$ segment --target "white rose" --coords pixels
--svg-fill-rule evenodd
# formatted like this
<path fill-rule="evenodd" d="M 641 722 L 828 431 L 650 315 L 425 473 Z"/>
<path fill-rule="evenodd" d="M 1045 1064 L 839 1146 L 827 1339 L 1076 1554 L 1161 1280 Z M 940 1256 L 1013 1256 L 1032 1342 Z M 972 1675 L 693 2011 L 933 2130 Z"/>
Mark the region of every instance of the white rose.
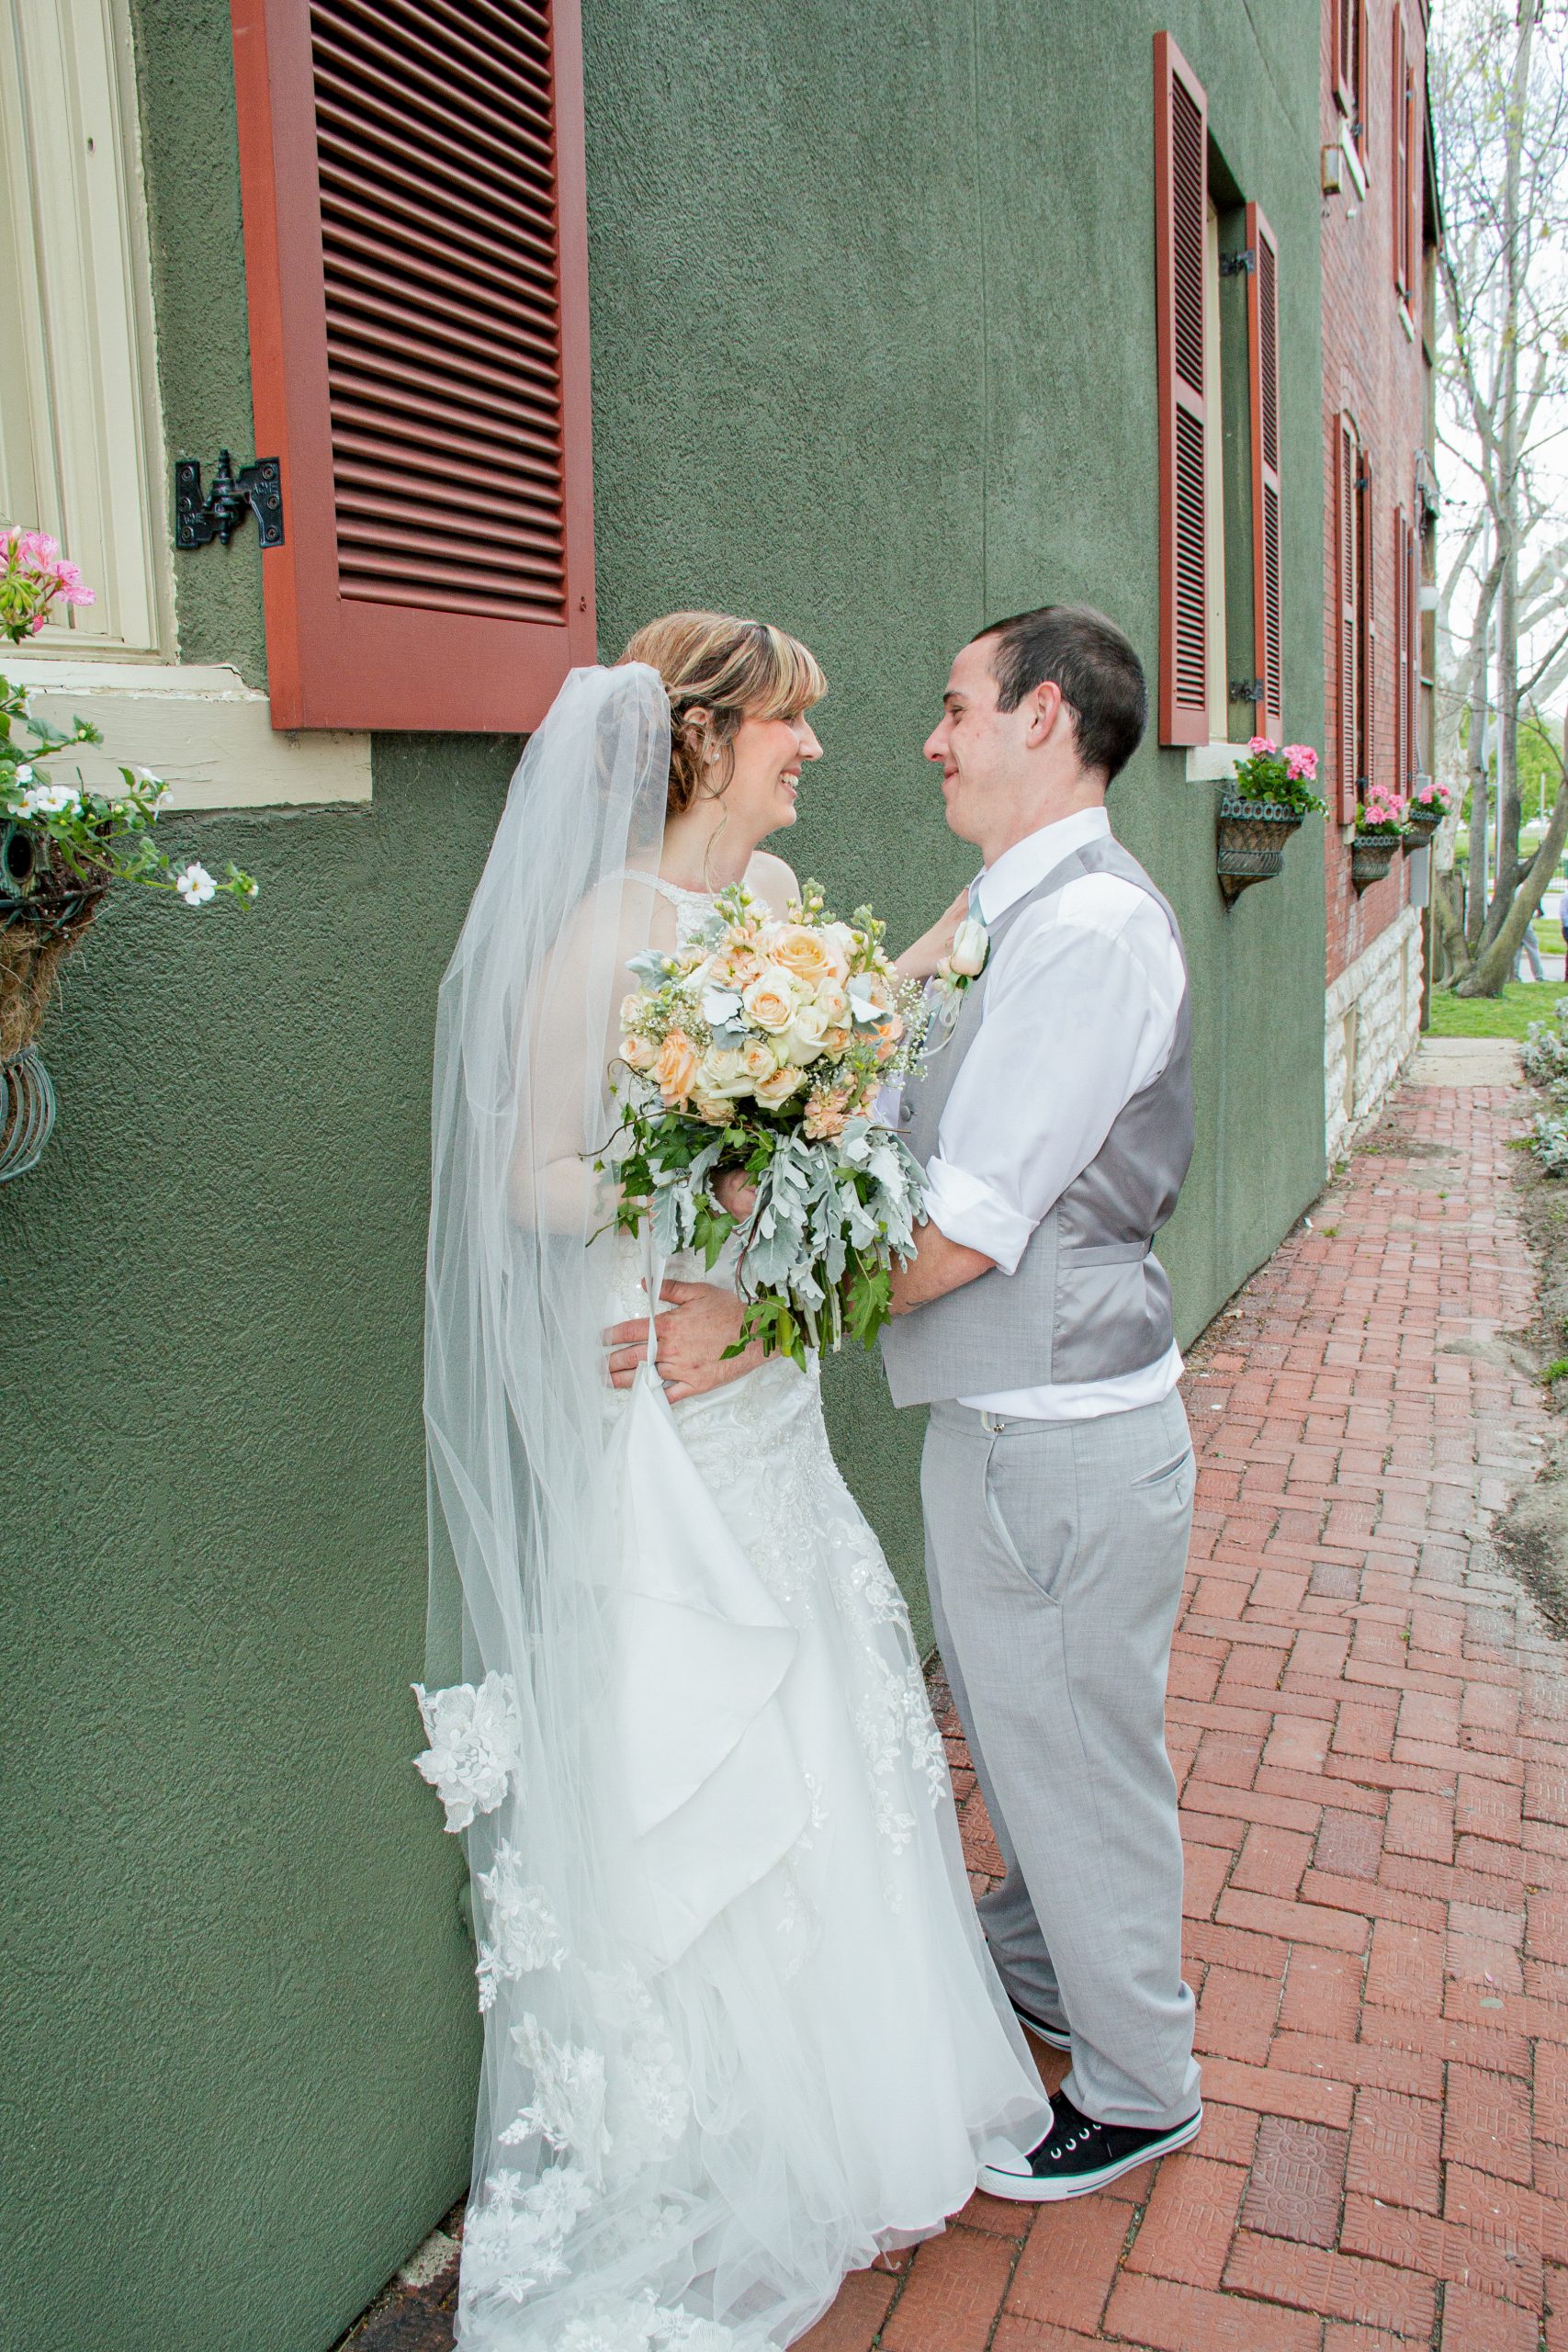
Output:
<path fill-rule="evenodd" d="M 711 1099 L 736 1098 L 750 1091 L 752 1082 L 743 1052 L 736 1049 L 710 1047 L 699 1060 L 696 1091 Z"/>
<path fill-rule="evenodd" d="M 818 1003 L 807 1002 L 797 1009 L 784 1042 L 790 1062 L 803 1066 L 817 1058 L 823 1050 L 827 1032 L 832 1024 L 829 1016 Z"/>
<path fill-rule="evenodd" d="M 958 923 L 947 960 L 953 974 L 964 978 L 976 978 L 984 970 L 989 949 L 989 935 L 985 924 L 971 916 Z"/>

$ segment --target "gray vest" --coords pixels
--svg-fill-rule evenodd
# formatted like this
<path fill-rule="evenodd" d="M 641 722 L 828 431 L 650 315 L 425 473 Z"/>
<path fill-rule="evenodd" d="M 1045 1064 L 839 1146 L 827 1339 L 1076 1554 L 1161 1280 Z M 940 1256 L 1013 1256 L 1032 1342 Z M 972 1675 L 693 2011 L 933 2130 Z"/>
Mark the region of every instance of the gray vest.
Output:
<path fill-rule="evenodd" d="M 1190 1065 L 1190 991 L 1184 989 L 1169 1058 L 1162 1073 L 1122 1108 L 1094 1160 L 1071 1182 L 1033 1233 L 1012 1275 L 998 1269 L 886 1325 L 880 1338 L 893 1401 L 899 1406 L 1117 1376 L 1156 1363 L 1174 1340 L 1169 1282 L 1152 1252 L 1152 1238 L 1170 1217 L 1190 1161 L 1194 1137 Z M 906 1087 L 905 1140 L 922 1166 L 934 1155 L 943 1107 L 982 1018 L 985 974 L 964 992 L 949 1042 L 922 1059 Z M 992 959 L 1024 909 L 1041 906 L 1079 876 L 1109 872 L 1131 883 L 1156 901 L 1180 941 L 1173 910 L 1133 856 L 1108 836 L 1074 852 L 990 927 Z"/>

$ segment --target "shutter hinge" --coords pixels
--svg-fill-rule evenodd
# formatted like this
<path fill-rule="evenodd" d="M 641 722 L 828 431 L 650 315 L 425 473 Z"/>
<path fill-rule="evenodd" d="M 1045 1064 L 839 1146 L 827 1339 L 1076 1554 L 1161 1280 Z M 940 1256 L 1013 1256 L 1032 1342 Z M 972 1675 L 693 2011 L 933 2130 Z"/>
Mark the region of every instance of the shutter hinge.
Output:
<path fill-rule="evenodd" d="M 175 462 L 175 548 L 188 549 L 209 545 L 216 537 L 226 548 L 249 512 L 254 513 L 260 543 L 264 548 L 284 544 L 280 461 L 275 458 L 260 459 L 234 473 L 230 451 L 221 449 L 209 492 L 203 498 L 200 462 L 187 459 Z"/>
<path fill-rule="evenodd" d="M 1265 682 L 1261 677 L 1231 680 L 1229 687 L 1230 702 L 1241 704 L 1258 704 L 1264 700 Z"/>
<path fill-rule="evenodd" d="M 1256 273 L 1258 266 L 1257 247 L 1248 246 L 1235 253 L 1222 255 L 1219 264 L 1220 274 L 1224 277 Z"/>

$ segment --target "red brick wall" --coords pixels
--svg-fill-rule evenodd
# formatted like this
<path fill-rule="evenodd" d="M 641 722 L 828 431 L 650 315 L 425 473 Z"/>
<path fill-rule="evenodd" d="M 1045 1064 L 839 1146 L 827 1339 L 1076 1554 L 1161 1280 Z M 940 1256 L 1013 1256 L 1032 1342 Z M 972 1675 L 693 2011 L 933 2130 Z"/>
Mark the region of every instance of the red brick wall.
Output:
<path fill-rule="evenodd" d="M 1408 860 L 1398 856 L 1388 877 L 1357 897 L 1350 881 L 1349 829 L 1338 823 L 1337 655 L 1334 452 L 1338 413 L 1349 411 L 1371 461 L 1373 498 L 1371 610 L 1374 633 L 1371 778 L 1394 783 L 1395 676 L 1393 544 L 1395 509 L 1415 515 L 1415 459 L 1426 435 L 1427 363 L 1421 333 L 1423 304 L 1416 289 L 1415 340 L 1402 322 L 1394 277 L 1396 218 L 1404 192 L 1396 187 L 1393 26 L 1398 0 L 1365 0 L 1368 38 L 1366 85 L 1368 186 L 1363 198 L 1344 165 L 1342 194 L 1324 197 L 1322 239 L 1324 420 L 1325 741 L 1322 788 L 1331 810 L 1325 823 L 1328 979 L 1336 978 L 1397 916 L 1408 895 Z M 1321 66 L 1321 134 L 1324 143 L 1338 143 L 1343 119 L 1334 96 L 1335 0 L 1323 0 Z M 1403 0 L 1404 24 L 1418 89 L 1424 88 L 1425 29 L 1422 0 Z"/>

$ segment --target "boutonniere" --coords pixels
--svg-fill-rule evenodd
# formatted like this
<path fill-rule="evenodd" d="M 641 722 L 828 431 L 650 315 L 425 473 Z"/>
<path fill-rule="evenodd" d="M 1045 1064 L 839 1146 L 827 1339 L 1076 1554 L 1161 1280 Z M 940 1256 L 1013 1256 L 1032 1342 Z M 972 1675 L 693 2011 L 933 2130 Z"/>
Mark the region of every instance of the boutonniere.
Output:
<path fill-rule="evenodd" d="M 961 996 L 985 970 L 990 948 L 990 935 L 985 924 L 975 917 L 967 917 L 958 924 L 948 954 L 939 961 L 935 977 L 946 993 Z"/>

